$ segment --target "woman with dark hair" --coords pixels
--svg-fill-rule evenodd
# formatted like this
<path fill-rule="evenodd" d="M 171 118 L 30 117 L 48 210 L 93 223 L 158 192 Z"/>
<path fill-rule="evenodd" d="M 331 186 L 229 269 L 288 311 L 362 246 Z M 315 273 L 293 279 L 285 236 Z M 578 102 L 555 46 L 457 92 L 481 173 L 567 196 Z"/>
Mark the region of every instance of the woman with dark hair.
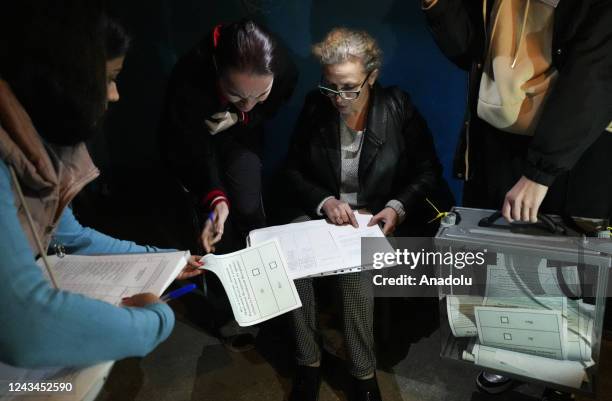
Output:
<path fill-rule="evenodd" d="M 125 58 L 130 46 L 131 38 L 123 27 L 115 20 L 107 16 L 104 21 L 105 31 L 106 63 L 107 102 L 116 102 L 120 99 L 117 83 L 117 78 L 123 68 Z"/>
<path fill-rule="evenodd" d="M 0 26 L 0 46 L 3 57 L 0 66 L 0 217 L 0 319 L 0 362 L 20 367 L 77 366 L 147 354 L 170 335 L 174 322 L 172 310 L 152 293 L 138 294 L 125 299 L 122 307 L 51 287 L 35 260 L 38 255 L 43 257 L 58 244 L 73 254 L 159 252 L 156 248 L 115 239 L 79 225 L 68 205 L 80 190 L 99 175 L 83 142 L 99 128 L 107 100 L 104 75 L 105 64 L 101 9 L 93 2 L 70 1 L 50 2 L 24 0 L 3 8 L 3 22 Z M 194 269 L 198 264 L 193 258 L 179 277 L 185 278 L 199 274 Z"/>
<path fill-rule="evenodd" d="M 195 196 L 206 220 L 201 235 L 201 243 L 207 252 L 212 252 L 223 236 L 222 251 L 229 251 L 244 247 L 246 234 L 251 230 L 266 225 L 261 195 L 261 156 L 263 136 L 262 122 L 271 118 L 291 95 L 297 78 L 297 70 L 272 36 L 261 26 L 249 19 L 237 22 L 215 26 L 187 55 L 180 59 L 174 68 L 169 82 L 161 124 L 162 149 L 173 173 L 185 188 Z"/>

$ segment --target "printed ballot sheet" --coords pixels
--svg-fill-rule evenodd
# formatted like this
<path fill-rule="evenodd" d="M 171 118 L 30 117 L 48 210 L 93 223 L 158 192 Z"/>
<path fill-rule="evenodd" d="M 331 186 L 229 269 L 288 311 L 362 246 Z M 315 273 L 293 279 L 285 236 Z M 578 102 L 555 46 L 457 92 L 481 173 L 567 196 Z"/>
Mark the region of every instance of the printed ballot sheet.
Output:
<path fill-rule="evenodd" d="M 480 344 L 488 346 L 496 347 L 559 360 L 566 359 L 567 353 L 567 341 L 565 337 L 567 330 L 567 319 L 563 319 L 560 310 L 544 310 L 513 308 L 491 307 L 475 307 L 475 314 L 478 330 L 478 336 Z"/>
<path fill-rule="evenodd" d="M 487 266 L 487 284 L 484 305 L 489 306 L 509 307 L 556 312 L 560 312 L 564 332 L 563 359 L 583 361 L 587 362 L 591 360 L 591 348 L 594 318 L 594 306 L 578 300 L 568 298 L 561 288 L 559 281 L 564 279 L 566 288 L 575 295 L 580 293 L 580 283 L 576 266 L 565 266 L 561 268 L 548 268 L 546 259 L 540 258 L 511 256 L 498 253 L 496 264 Z"/>
<path fill-rule="evenodd" d="M 478 337 L 481 344 L 552 358 L 589 362 L 591 358 L 591 348 L 594 319 L 594 306 L 566 296 L 558 281 L 563 278 L 568 289 L 574 294 L 580 293 L 579 279 L 576 266 L 564 266 L 560 268 L 549 268 L 545 259 L 530 257 L 518 257 L 498 253 L 496 263 L 487 266 L 487 283 L 484 296 L 449 295 L 446 302 L 449 325 L 455 337 Z"/>
<path fill-rule="evenodd" d="M 561 268 L 555 268 L 547 267 L 547 259 L 497 253 L 496 258 L 496 263 L 487 266 L 487 283 L 485 296 L 489 299 L 489 305 L 496 300 L 501 304 L 511 302 L 513 306 L 519 306 L 520 302 L 524 307 L 546 308 L 554 309 L 561 307 L 561 299 L 570 296 L 580 296 L 580 283 L 576 266 L 565 266 Z M 566 295 L 561 288 L 560 280 L 563 280 L 566 287 L 571 293 Z"/>
<path fill-rule="evenodd" d="M 554 359 L 531 355 L 479 344 L 475 344 L 471 353 L 464 352 L 463 359 L 469 360 L 482 367 L 520 375 L 526 377 L 579 389 L 586 376 L 585 369 L 593 364 L 575 361 L 562 361 Z"/>
<path fill-rule="evenodd" d="M 292 278 L 288 275 L 287 264 L 277 240 L 269 240 L 243 250 L 224 255 L 209 254 L 204 257 L 204 269 L 211 271 L 217 275 L 221 281 L 229 299 L 237 323 L 241 326 L 248 326 L 259 323 L 300 307 L 302 305 Z"/>
<path fill-rule="evenodd" d="M 189 252 L 180 252 L 128 254 L 93 256 L 69 255 L 62 257 L 52 256 L 48 258 L 55 278 L 60 289 L 81 294 L 113 304 L 119 305 L 123 297 L 128 297 L 135 294 L 149 292 L 160 296 L 185 266 L 190 256 Z M 42 267 L 42 259 L 37 263 Z M 47 274 L 46 269 L 42 271 Z"/>
<path fill-rule="evenodd" d="M 278 239 L 288 264 L 289 274 L 292 279 L 328 274 L 352 272 L 361 270 L 368 267 L 361 264 L 361 238 L 366 237 L 384 238 L 385 236 L 379 226 L 367 227 L 372 215 L 355 213 L 358 224 L 358 228 L 349 225 L 341 226 L 333 225 L 322 219 L 264 228 L 251 231 L 249 235 L 249 241 L 252 246 L 274 238 Z M 391 245 L 382 251 L 393 252 Z"/>
<path fill-rule="evenodd" d="M 473 337 L 478 335 L 478 329 L 476 325 L 475 311 L 475 307 L 483 305 L 484 297 L 480 296 L 466 295 L 461 295 L 457 296 L 453 295 L 448 295 L 446 301 L 447 312 L 449 324 L 453 335 L 456 337 Z"/>

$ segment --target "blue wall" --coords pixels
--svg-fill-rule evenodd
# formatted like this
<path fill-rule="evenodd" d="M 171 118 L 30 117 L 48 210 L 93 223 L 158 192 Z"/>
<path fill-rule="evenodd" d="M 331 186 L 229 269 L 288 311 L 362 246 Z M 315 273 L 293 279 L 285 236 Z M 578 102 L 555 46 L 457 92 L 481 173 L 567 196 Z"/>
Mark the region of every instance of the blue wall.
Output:
<path fill-rule="evenodd" d="M 298 87 L 290 103 L 268 127 L 265 160 L 265 169 L 267 176 L 276 169 L 284 158 L 292 128 L 303 102 L 304 95 L 318 84 L 320 69 L 310 55 L 310 45 L 321 39 L 330 28 L 340 25 L 366 30 L 378 40 L 384 52 L 385 59 L 380 80 L 383 85 L 397 85 L 407 91 L 427 121 L 434 135 L 439 155 L 445 167 L 445 174 L 457 199 L 461 199 L 459 182 L 450 178 L 451 163 L 464 110 L 466 82 L 465 74 L 448 62 L 438 50 L 429 33 L 418 1 L 386 0 L 367 1 L 363 0 L 231 0 L 210 2 L 187 0 L 182 1 L 157 0 L 153 1 L 116 2 L 115 11 L 134 36 L 133 47 L 120 80 L 121 102 L 113 107 L 109 116 L 106 138 L 98 140 L 94 146 L 97 161 L 107 171 L 154 168 L 159 165 L 155 134 L 161 101 L 167 76 L 176 58 L 186 51 L 216 23 L 253 15 L 281 37 L 293 55 L 300 71 Z"/>

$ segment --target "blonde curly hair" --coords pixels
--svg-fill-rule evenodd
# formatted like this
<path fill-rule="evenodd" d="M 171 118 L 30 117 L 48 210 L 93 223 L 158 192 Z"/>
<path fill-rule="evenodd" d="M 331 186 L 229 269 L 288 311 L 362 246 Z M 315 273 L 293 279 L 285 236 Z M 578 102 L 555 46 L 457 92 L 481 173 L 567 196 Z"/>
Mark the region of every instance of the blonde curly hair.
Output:
<path fill-rule="evenodd" d="M 322 65 L 339 64 L 356 58 L 363 62 L 366 72 L 369 73 L 374 70 L 380 68 L 382 64 L 382 51 L 373 37 L 364 31 L 353 30 L 343 27 L 339 27 L 331 30 L 322 41 L 312 46 L 312 52 Z"/>

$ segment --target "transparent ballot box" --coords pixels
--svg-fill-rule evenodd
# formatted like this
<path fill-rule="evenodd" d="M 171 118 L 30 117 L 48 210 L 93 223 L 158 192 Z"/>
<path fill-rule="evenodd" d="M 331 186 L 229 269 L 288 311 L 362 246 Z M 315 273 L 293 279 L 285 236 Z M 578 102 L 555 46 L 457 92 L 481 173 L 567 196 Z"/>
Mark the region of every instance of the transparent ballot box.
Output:
<path fill-rule="evenodd" d="M 449 263 L 441 262 L 437 267 L 441 323 L 441 356 L 476 365 L 484 370 L 570 392 L 594 395 L 597 387 L 600 347 L 612 251 L 612 242 L 607 221 L 584 219 L 563 219 L 557 216 L 539 216 L 539 223 L 508 223 L 495 211 L 456 207 L 444 218 L 434 241 L 437 253 L 453 256 Z"/>

